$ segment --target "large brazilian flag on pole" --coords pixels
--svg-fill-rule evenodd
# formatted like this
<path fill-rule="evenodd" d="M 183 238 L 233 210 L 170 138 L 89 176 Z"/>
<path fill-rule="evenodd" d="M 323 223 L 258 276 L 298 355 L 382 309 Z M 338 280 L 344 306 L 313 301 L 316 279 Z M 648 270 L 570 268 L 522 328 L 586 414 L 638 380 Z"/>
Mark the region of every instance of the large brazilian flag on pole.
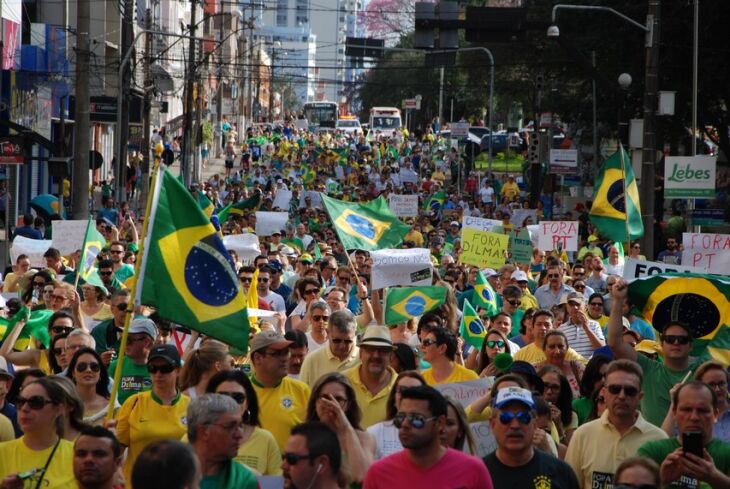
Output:
<path fill-rule="evenodd" d="M 401 222 L 391 211 L 386 201 L 382 196 L 365 204 L 350 203 L 328 197 L 324 193 L 320 193 L 325 208 L 342 244 L 345 249 L 377 250 L 387 248 L 394 248 L 401 244 L 410 227 Z"/>
<path fill-rule="evenodd" d="M 249 326 L 246 310 L 246 297 L 240 287 L 234 264 L 213 225 L 187 190 L 169 171 L 164 170 L 156 180 L 149 225 L 140 271 L 140 285 L 137 289 L 138 299 L 142 304 L 155 307 L 161 317 L 190 328 L 224 342 L 246 352 Z"/>

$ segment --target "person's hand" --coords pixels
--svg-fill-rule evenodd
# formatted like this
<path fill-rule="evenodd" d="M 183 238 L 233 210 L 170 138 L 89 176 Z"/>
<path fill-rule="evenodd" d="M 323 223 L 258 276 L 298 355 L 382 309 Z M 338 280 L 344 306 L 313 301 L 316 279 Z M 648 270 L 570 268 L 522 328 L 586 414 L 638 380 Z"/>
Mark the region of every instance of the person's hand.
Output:
<path fill-rule="evenodd" d="M 619 278 L 611 289 L 610 293 L 613 303 L 623 304 L 627 297 L 628 288 L 628 284 L 623 278 Z"/>
<path fill-rule="evenodd" d="M 683 385 L 681 383 L 677 383 L 669 390 L 670 406 L 670 410 L 673 410 L 674 404 L 674 396 L 675 392 Z"/>
<path fill-rule="evenodd" d="M 359 300 L 363 300 L 367 299 L 368 295 L 367 287 L 361 282 L 357 282 L 357 296 Z"/>
<path fill-rule="evenodd" d="M 463 352 L 464 342 L 465 344 L 463 337 L 459 336 L 458 338 L 457 336 L 457 355 L 461 356 Z"/>
<path fill-rule="evenodd" d="M 681 447 L 667 455 L 660 467 L 660 475 L 662 486 L 668 485 L 677 480 L 683 475 L 684 468 L 681 464 L 681 460 L 684 456 L 682 448 Z"/>
<path fill-rule="evenodd" d="M 119 230 L 117 226 L 113 225 L 112 224 L 110 233 L 112 238 L 111 241 L 119 241 Z"/>
<path fill-rule="evenodd" d="M 583 310 L 579 310 L 576 314 L 576 323 L 582 327 L 583 329 L 587 329 L 589 324 L 587 316 Z"/>
<path fill-rule="evenodd" d="M 113 349 L 109 349 L 106 351 L 102 352 L 100 356 L 103 364 L 108 367 L 114 358 L 117 352 Z"/>
<path fill-rule="evenodd" d="M 107 419 L 105 418 L 102 424 L 102 426 L 113 432 L 116 436 L 116 432 L 117 420 L 115 419 Z"/>
<path fill-rule="evenodd" d="M 703 457 L 698 457 L 697 455 L 689 453 L 684 453 L 680 462 L 683 468 L 683 475 L 688 475 L 695 478 L 699 481 L 707 482 L 713 487 L 720 487 L 722 483 L 716 483 L 718 476 L 722 478 L 723 474 L 718 471 L 711 456 L 709 454 L 706 449 L 703 449 Z"/>
<path fill-rule="evenodd" d="M 553 404 L 550 404 L 550 412 L 552 421 L 557 425 L 562 424 L 561 417 L 561 411 L 558 407 Z"/>
<path fill-rule="evenodd" d="M 0 483 L 0 489 L 23 489 L 24 485 L 23 481 L 19 478 L 17 474 L 14 474 L 4 477 Z"/>
<path fill-rule="evenodd" d="M 533 435 L 533 441 L 532 439 L 533 446 L 542 450 L 549 453 L 551 452 L 551 446 L 547 438 L 548 436 L 547 432 L 542 429 L 536 429 Z"/>
<path fill-rule="evenodd" d="M 489 364 L 485 368 L 481 373 L 481 376 L 484 377 L 497 376 L 500 372 L 500 371 L 493 362 Z"/>

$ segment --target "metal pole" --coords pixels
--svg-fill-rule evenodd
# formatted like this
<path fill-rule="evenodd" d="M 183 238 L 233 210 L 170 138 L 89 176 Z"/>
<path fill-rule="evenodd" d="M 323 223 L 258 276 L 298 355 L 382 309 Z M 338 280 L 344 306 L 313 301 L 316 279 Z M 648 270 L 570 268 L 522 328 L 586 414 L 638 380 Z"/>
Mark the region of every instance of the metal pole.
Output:
<path fill-rule="evenodd" d="M 74 159 L 74 170 L 72 204 L 73 219 L 84 220 L 89 218 L 89 160 L 90 144 L 89 87 L 89 79 L 90 71 L 89 67 L 90 53 L 89 37 L 90 25 L 90 0 L 77 0 L 77 30 L 75 106 L 76 110 L 75 120 Z"/>
<path fill-rule="evenodd" d="M 593 159 L 594 169 L 598 168 L 599 158 L 598 133 L 597 118 L 597 86 L 595 76 L 592 79 L 592 88 L 593 110 L 592 118 L 593 134 Z M 596 55 L 595 50 L 592 53 L 592 65 L 595 70 L 596 67 Z"/>
<path fill-rule="evenodd" d="M 693 51 L 693 66 L 692 81 L 693 85 L 692 96 L 692 141 L 691 145 L 692 151 L 691 155 L 696 157 L 697 153 L 698 121 L 697 118 L 698 92 L 698 47 L 699 25 L 699 0 L 694 0 L 694 28 Z"/>
<path fill-rule="evenodd" d="M 438 119 L 439 125 L 443 124 L 443 106 L 444 84 L 445 70 L 443 66 L 440 69 L 440 81 L 439 96 L 438 115 Z"/>
<path fill-rule="evenodd" d="M 222 137 L 222 132 L 221 128 L 222 124 L 222 52 L 218 52 L 217 80 L 216 109 L 216 126 L 214 131 L 214 144 L 216 157 L 220 158 L 223 150 Z M 221 18 L 221 23 L 219 31 L 219 46 L 222 51 L 223 34 L 223 21 Z M 215 134 L 219 131 L 221 131 L 221 136 L 219 137 Z"/>
<path fill-rule="evenodd" d="M 181 161 L 181 172 L 186 187 L 190 187 L 191 177 L 192 143 L 193 109 L 194 99 L 193 94 L 196 78 L 195 55 L 196 51 L 194 39 L 190 39 L 188 57 L 188 67 L 185 100 L 185 115 L 183 129 L 184 127 Z M 191 37 L 195 37 L 196 23 L 196 9 L 197 5 L 196 0 L 191 0 L 191 14 L 190 33 Z"/>
<path fill-rule="evenodd" d="M 143 121 L 143 135 L 140 149 L 142 154 L 141 167 L 141 184 L 140 195 L 137 196 L 138 208 L 146 207 L 146 201 L 149 190 L 149 171 L 150 167 L 149 163 L 151 150 L 150 145 L 151 87 L 152 81 L 151 77 L 152 51 L 152 34 L 147 33 L 145 40 L 145 63 Z M 146 12 L 145 24 L 148 31 L 151 31 L 152 23 L 152 11 L 148 8 Z"/>

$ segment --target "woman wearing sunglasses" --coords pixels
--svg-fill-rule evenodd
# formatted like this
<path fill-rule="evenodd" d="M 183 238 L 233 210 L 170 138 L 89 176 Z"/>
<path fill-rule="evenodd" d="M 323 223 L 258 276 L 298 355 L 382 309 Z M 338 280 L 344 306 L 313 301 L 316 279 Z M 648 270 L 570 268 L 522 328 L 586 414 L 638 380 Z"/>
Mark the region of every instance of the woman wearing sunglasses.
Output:
<path fill-rule="evenodd" d="M 63 333 L 54 337 L 51 342 L 48 352 L 48 360 L 51 371 L 55 374 L 61 373 L 68 366 L 68 362 L 66 358 L 65 351 L 66 340 L 68 336 L 68 333 Z"/>
<path fill-rule="evenodd" d="M 42 270 L 37 272 L 32 271 L 25 275 L 20 282 L 21 288 L 23 290 L 22 297 L 22 301 L 34 310 L 39 309 L 45 309 L 46 305 L 43 299 L 44 286 L 52 284 L 54 279 L 52 274 L 46 270 Z"/>
<path fill-rule="evenodd" d="M 457 347 L 457 338 L 451 331 L 445 328 L 435 328 L 427 334 L 421 343 L 421 348 L 424 354 L 424 360 L 430 364 L 431 368 L 425 370 L 422 374 L 424 378 L 429 385 L 434 385 L 478 379 L 478 375 L 473 371 L 468 369 L 463 366 L 456 363 Z"/>
<path fill-rule="evenodd" d="M 544 391 L 543 398 L 549 403 L 550 409 L 550 418 L 556 430 L 556 434 L 557 438 L 556 443 L 561 443 L 567 446 L 571 438 L 573 433 L 578 426 L 578 418 L 572 409 L 573 394 L 567 379 L 558 368 L 553 365 L 546 365 L 537 371 L 544 384 Z"/>
<path fill-rule="evenodd" d="M 494 329 L 490 329 L 487 334 L 480 350 L 477 355 L 476 362 L 476 370 L 481 377 L 494 377 L 501 373 L 501 372 L 494 363 L 494 360 L 497 355 L 505 353 L 511 354 L 509 343 L 504 334 L 500 330 Z"/>
<path fill-rule="evenodd" d="M 249 379 L 241 370 L 233 369 L 219 372 L 212 377 L 208 383 L 207 388 L 207 393 L 215 393 L 231 397 L 239 404 L 243 430 L 243 438 L 235 460 L 245 465 L 260 475 L 281 475 L 281 452 L 273 435 L 260 427 L 258 400 L 254 389 Z"/>
<path fill-rule="evenodd" d="M 99 354 L 93 348 L 83 347 L 76 351 L 69 364 L 66 376 L 73 381 L 84 405 L 84 416 L 83 421 L 88 424 L 101 425 L 108 408 L 110 395 L 109 390 L 109 376 Z M 115 408 L 120 407 L 116 403 Z"/>
<path fill-rule="evenodd" d="M 320 282 L 316 278 L 308 277 L 304 277 L 297 281 L 294 287 L 296 291 L 294 298 L 297 302 L 297 305 L 290 314 L 289 318 L 291 322 L 291 328 L 306 331 L 308 325 L 303 322 L 309 307 L 312 303 L 320 300 Z"/>
<path fill-rule="evenodd" d="M 117 439 L 128 448 L 128 454 L 123 469 L 125 480 L 129 481 L 135 460 L 146 446 L 153 442 L 165 439 L 180 439 L 186 432 L 185 422 L 190 398 L 180 392 L 177 386 L 181 363 L 180 354 L 174 345 L 156 345 L 151 349 L 147 359 L 147 366 L 151 381 L 151 390 L 137 393 L 127 399 L 117 413 L 115 422 L 108 423 L 109 428 L 116 425 Z M 143 378 L 136 381 L 144 382 Z"/>
<path fill-rule="evenodd" d="M 64 406 L 64 393 L 59 384 L 47 377 L 31 381 L 21 390 L 15 401 L 18 412 L 18 421 L 23 431 L 23 436 L 15 440 L 0 443 L 0 479 L 9 487 L 42 487 L 46 489 L 67 488 L 77 487 L 73 471 L 73 443 L 59 436 L 59 431 L 63 424 Z"/>
<path fill-rule="evenodd" d="M 357 402 L 355 392 L 349 379 L 338 372 L 333 372 L 322 376 L 314 385 L 308 404 L 306 421 L 320 421 L 331 427 L 336 433 L 341 446 L 346 456 L 346 462 L 349 467 L 352 481 L 360 484 L 364 479 L 367 470 L 373 461 L 375 453 L 375 438 L 361 428 L 360 423 L 362 414 Z"/>
<path fill-rule="evenodd" d="M 546 360 L 535 365 L 537 370 L 546 365 L 551 365 L 556 367 L 565 377 L 569 383 L 573 398 L 580 397 L 580 379 L 582 378 L 585 368 L 582 363 L 575 361 L 570 361 L 566 359 L 569 348 L 568 340 L 566 336 L 562 331 L 556 330 L 550 330 L 545 335 L 542 346 L 545 354 Z"/>

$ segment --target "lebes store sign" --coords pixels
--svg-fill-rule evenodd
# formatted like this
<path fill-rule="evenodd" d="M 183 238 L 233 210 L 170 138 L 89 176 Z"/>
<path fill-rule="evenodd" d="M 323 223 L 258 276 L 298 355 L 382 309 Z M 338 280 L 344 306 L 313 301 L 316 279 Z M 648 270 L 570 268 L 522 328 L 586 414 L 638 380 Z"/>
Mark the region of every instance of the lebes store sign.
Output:
<path fill-rule="evenodd" d="M 664 192 L 664 198 L 713 198 L 715 194 L 716 162 L 716 156 L 697 156 L 693 157 L 665 157 Z"/>

